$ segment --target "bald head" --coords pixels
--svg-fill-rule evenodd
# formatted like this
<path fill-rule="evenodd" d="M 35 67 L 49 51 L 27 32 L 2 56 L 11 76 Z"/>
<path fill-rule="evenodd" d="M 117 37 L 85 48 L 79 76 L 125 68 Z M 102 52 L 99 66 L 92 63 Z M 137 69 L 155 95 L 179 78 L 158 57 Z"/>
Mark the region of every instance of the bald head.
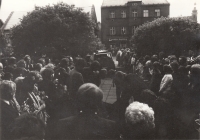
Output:
<path fill-rule="evenodd" d="M 79 88 L 78 93 L 78 100 L 81 105 L 81 109 L 84 110 L 95 110 L 101 105 L 103 97 L 103 93 L 101 89 L 95 85 L 91 83 L 87 83 L 85 84 L 84 84 Z"/>

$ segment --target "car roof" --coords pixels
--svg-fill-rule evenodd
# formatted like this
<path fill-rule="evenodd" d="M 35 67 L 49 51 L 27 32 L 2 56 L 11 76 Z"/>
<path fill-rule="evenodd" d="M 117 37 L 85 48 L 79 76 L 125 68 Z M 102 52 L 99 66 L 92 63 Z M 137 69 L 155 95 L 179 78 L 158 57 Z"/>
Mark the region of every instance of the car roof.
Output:
<path fill-rule="evenodd" d="M 107 50 L 99 50 L 96 52 L 101 53 L 107 53 L 109 51 Z"/>

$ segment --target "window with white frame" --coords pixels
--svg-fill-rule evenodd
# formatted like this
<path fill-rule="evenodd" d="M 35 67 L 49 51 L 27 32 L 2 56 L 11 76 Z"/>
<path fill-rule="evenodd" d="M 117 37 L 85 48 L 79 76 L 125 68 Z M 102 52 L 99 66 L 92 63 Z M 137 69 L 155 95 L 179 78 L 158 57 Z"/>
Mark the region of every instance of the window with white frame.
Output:
<path fill-rule="evenodd" d="M 115 27 L 110 27 L 110 35 L 115 35 L 116 33 Z"/>
<path fill-rule="evenodd" d="M 121 17 L 124 18 L 126 18 L 126 11 L 122 11 L 121 13 Z"/>
<path fill-rule="evenodd" d="M 157 17 L 160 17 L 160 9 L 155 9 L 155 13 Z"/>
<path fill-rule="evenodd" d="M 138 15 L 137 10 L 133 10 L 132 13 L 132 17 L 137 17 Z"/>
<path fill-rule="evenodd" d="M 115 18 L 115 13 L 116 12 L 112 11 L 110 13 L 110 18 Z"/>
<path fill-rule="evenodd" d="M 132 6 L 137 6 L 139 4 L 135 3 L 132 3 Z"/>
<path fill-rule="evenodd" d="M 126 34 L 126 27 L 122 27 L 121 30 L 121 34 L 124 35 Z"/>
<path fill-rule="evenodd" d="M 149 17 L 149 10 L 143 10 L 143 17 Z"/>
<path fill-rule="evenodd" d="M 136 27 L 137 26 L 133 26 L 132 29 L 132 34 L 134 34 Z"/>

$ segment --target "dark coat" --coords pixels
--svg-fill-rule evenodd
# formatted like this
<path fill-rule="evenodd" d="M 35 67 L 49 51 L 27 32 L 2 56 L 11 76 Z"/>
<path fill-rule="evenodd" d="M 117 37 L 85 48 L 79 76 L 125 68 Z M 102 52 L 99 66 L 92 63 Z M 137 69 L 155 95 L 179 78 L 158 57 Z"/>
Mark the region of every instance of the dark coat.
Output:
<path fill-rule="evenodd" d="M 1 123 L 0 121 L 1 127 L 1 137 L 0 139 L 2 140 L 7 139 L 11 139 L 11 134 L 10 136 L 12 125 L 14 122 L 15 118 L 17 118 L 19 116 L 18 111 L 13 108 L 12 105 L 9 105 L 2 101 L 0 101 L 1 107 Z"/>
<path fill-rule="evenodd" d="M 114 139 L 118 138 L 118 133 L 116 125 L 117 124 L 113 121 L 101 118 L 97 115 L 93 114 L 88 114 L 82 113 L 78 115 L 66 118 L 61 120 L 57 123 L 57 127 L 55 127 L 56 133 L 54 136 L 51 136 L 52 139 Z"/>

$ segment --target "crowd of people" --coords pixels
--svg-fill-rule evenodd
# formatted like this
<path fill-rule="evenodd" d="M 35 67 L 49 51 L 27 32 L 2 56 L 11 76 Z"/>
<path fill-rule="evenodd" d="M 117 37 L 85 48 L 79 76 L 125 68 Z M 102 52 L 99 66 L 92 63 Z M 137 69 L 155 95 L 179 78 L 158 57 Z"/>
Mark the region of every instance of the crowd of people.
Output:
<path fill-rule="evenodd" d="M 162 52 L 157 55 L 147 56 L 139 58 L 127 49 L 125 51 L 119 50 L 117 54 L 116 58 L 120 67 L 124 67 L 124 71 L 109 70 L 103 69 L 98 61 L 87 61 L 79 56 L 74 59 L 68 55 L 60 60 L 52 60 L 49 58 L 43 58 L 33 61 L 29 55 L 24 56 L 24 59 L 18 60 L 14 57 L 1 59 L 0 66 L 0 83 L 1 127 L 1 139 L 14 139 L 18 140 L 39 139 L 53 140 L 58 139 L 191 139 L 198 138 L 198 134 L 197 130 L 199 126 L 195 124 L 195 120 L 199 118 L 200 93 L 200 57 L 193 58 L 192 56 L 187 57 L 183 56 L 177 57 L 173 55 L 166 57 Z M 112 106 L 102 101 L 104 94 L 99 87 L 101 83 L 101 79 L 106 77 L 113 78 L 113 86 L 116 86 L 116 93 L 117 101 Z"/>

